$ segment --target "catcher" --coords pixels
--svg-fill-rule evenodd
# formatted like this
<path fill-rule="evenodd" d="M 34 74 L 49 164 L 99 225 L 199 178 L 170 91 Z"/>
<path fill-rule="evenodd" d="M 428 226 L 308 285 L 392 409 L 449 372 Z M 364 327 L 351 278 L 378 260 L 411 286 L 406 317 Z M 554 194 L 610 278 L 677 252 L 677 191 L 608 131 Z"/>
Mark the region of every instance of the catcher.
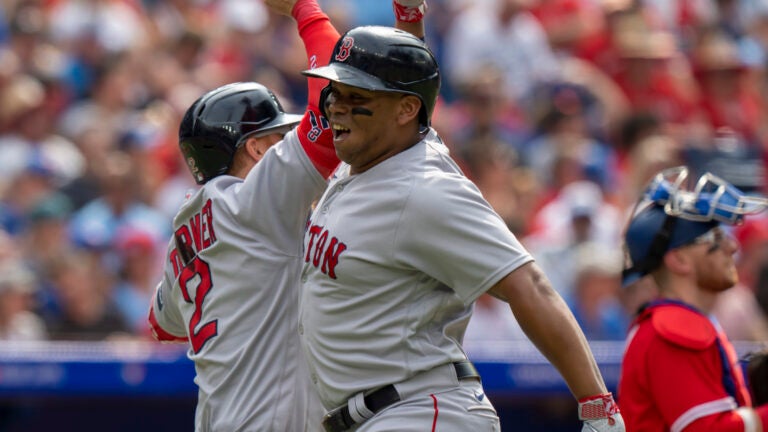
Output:
<path fill-rule="evenodd" d="M 754 394 L 761 404 L 755 408 L 734 349 L 719 325 L 709 313 L 719 293 L 729 289 L 738 281 L 733 259 L 739 245 L 728 233 L 729 226 L 742 223 L 746 216 L 762 211 L 768 206 L 768 200 L 746 195 L 722 179 L 710 173 L 701 176 L 693 188 L 686 188 L 687 170 L 684 166 L 657 173 L 638 205 L 625 233 L 626 264 L 623 276 L 626 286 L 649 274 L 658 286 L 659 297 L 642 307 L 629 332 L 618 390 L 618 396 L 628 431 L 730 431 L 759 432 L 768 429 L 768 409 L 762 390 Z"/>

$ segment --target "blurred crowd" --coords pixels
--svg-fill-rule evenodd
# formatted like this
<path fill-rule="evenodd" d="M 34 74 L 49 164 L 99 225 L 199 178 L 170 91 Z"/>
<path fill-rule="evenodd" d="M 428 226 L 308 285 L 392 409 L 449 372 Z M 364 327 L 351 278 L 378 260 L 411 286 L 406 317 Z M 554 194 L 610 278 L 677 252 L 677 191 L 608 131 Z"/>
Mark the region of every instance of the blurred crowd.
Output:
<path fill-rule="evenodd" d="M 621 234 L 628 214 L 649 178 L 660 169 L 687 163 L 696 172 L 711 171 L 750 193 L 765 194 L 768 133 L 768 0 L 428 0 L 427 39 L 441 63 L 443 85 L 433 123 L 465 171 L 542 266 L 592 340 L 622 340 L 637 306 L 654 294 L 652 283 L 621 287 Z M 271 15 L 259 0 L 0 0 L 0 340 L 101 340 L 115 338 L 148 338 L 146 316 L 170 235 L 170 221 L 188 191 L 196 186 L 179 154 L 176 138 L 180 119 L 187 107 L 207 90 L 235 81 L 259 81 L 276 91 L 288 111 L 302 112 L 306 102 L 305 53 L 294 24 L 285 17 Z M 737 258 L 741 283 L 723 296 L 715 314 L 732 340 L 768 341 L 768 218 L 759 217 L 733 231 L 742 246 Z M 340 32 L 361 24 L 393 25 L 391 2 L 383 0 L 320 0 Z M 479 300 L 466 338 L 524 338 L 507 307 L 488 296 Z"/>

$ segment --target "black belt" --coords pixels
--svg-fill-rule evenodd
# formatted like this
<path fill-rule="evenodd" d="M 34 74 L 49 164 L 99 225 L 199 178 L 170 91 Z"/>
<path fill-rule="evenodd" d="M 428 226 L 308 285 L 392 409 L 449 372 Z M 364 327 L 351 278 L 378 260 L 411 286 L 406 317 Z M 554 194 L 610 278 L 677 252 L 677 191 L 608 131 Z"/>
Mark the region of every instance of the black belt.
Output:
<path fill-rule="evenodd" d="M 401 400 L 395 386 L 390 384 L 372 392 L 364 396 L 364 401 L 367 408 L 375 414 L 389 406 Z M 351 417 L 348 405 L 343 405 L 326 414 L 322 420 L 322 424 L 326 432 L 343 432 L 352 428 L 357 422 Z M 469 378 L 481 378 L 473 364 L 469 361 L 461 361 L 453 363 L 458 381 Z"/>

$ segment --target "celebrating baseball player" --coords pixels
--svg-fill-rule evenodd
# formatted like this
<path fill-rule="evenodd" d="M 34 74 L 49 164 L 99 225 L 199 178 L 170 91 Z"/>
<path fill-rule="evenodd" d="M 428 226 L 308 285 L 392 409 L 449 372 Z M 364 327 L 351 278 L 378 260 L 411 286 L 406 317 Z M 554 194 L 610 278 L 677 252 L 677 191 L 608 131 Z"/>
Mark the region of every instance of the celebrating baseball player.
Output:
<path fill-rule="evenodd" d="M 742 223 L 747 215 L 765 210 L 768 200 L 746 195 L 719 177 L 707 172 L 699 178 L 692 190 L 687 185 L 688 170 L 683 166 L 660 172 L 648 186 L 629 223 L 625 235 L 626 267 L 623 280 L 628 285 L 650 274 L 658 288 L 659 296 L 641 309 L 630 331 L 623 361 L 618 394 L 629 431 L 707 431 L 759 432 L 768 429 L 768 405 L 753 408 L 743 374 L 733 347 L 710 313 L 718 294 L 731 288 L 738 281 L 733 257 L 739 246 L 727 233 L 728 226 Z M 755 382 L 751 385 L 767 386 L 768 382 Z"/>
<path fill-rule="evenodd" d="M 317 106 L 323 80 L 309 79 L 308 108 L 303 117 L 286 113 L 272 91 L 257 83 L 233 83 L 208 92 L 189 107 L 180 126 L 179 145 L 190 170 L 201 188 L 187 200 L 173 220 L 174 236 L 166 256 L 164 277 L 157 289 L 149 319 L 158 340 L 190 342 L 189 357 L 194 360 L 199 391 L 195 422 L 196 431 L 295 431 L 318 430 L 323 412 L 306 371 L 297 336 L 298 281 L 302 260 L 302 237 L 311 203 L 319 197 L 327 183 L 326 179 L 338 163 L 332 144 L 332 135 Z M 326 61 L 339 35 L 315 0 L 265 0 L 274 11 L 294 16 L 310 62 Z"/>
<path fill-rule="evenodd" d="M 526 251 L 472 183 L 460 171 L 430 123 L 440 86 L 440 71 L 432 53 L 421 39 L 389 27 L 364 26 L 347 31 L 335 46 L 328 66 L 303 72 L 309 76 L 331 80 L 322 93 L 320 106 L 333 129 L 335 149 L 342 162 L 312 214 L 305 237 L 299 329 L 312 380 L 327 411 L 323 424 L 326 431 L 466 431 L 500 430 L 498 415 L 485 393 L 478 374 L 460 346 L 475 300 L 486 291 L 508 302 L 527 335 L 559 371 L 578 400 L 585 431 L 624 431 L 622 417 L 601 376 L 588 345 L 571 312 Z M 417 0 L 398 2 L 407 9 L 424 6 Z"/>

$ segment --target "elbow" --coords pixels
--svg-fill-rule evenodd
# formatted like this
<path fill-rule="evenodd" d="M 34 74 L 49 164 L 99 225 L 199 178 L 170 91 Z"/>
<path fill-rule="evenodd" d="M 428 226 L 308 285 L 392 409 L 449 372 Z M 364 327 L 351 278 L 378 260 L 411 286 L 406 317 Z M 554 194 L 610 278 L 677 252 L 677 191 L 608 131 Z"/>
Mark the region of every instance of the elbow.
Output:
<path fill-rule="evenodd" d="M 541 269 L 533 262 L 529 262 L 511 272 L 489 290 L 490 294 L 506 302 L 511 302 L 518 299 L 535 297 L 540 298 L 558 297 L 557 292 L 553 289 L 549 280 Z"/>

